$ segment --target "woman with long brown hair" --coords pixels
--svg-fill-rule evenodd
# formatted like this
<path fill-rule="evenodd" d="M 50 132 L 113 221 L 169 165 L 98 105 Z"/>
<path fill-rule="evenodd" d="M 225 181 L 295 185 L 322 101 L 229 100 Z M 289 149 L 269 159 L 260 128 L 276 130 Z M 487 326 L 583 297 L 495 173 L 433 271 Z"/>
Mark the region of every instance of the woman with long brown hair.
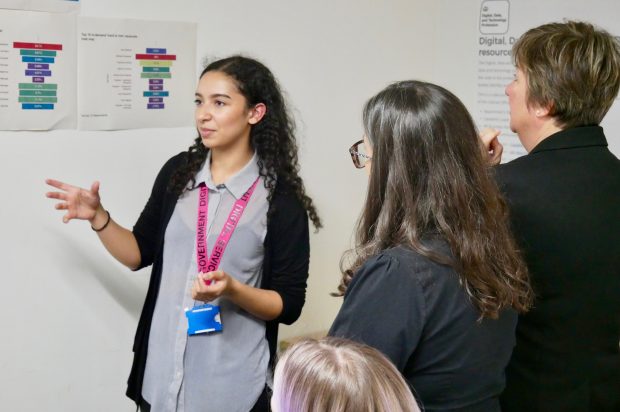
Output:
<path fill-rule="evenodd" d="M 456 96 L 437 85 L 415 81 L 404 81 L 389 86 L 368 101 L 363 112 L 365 137 L 350 149 L 355 165 L 369 172 L 369 184 L 365 206 L 358 224 L 355 247 L 342 257 L 343 276 L 338 295 L 344 295 L 343 305 L 330 331 L 330 335 L 353 339 L 377 348 L 390 358 L 416 391 L 419 401 L 427 411 L 500 411 L 498 397 L 504 386 L 504 371 L 515 342 L 514 332 L 518 313 L 528 311 L 532 298 L 527 271 L 510 233 L 506 207 L 492 178 L 487 158 L 470 115 Z"/>

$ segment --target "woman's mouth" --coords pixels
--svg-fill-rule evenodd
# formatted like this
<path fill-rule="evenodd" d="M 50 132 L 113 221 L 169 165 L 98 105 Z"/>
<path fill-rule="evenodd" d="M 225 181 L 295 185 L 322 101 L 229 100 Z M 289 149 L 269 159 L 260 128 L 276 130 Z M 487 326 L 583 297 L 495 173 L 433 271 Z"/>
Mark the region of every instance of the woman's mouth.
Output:
<path fill-rule="evenodd" d="M 204 128 L 199 128 L 199 129 L 201 136 L 201 137 L 206 138 L 210 136 L 215 131 L 214 129 Z"/>

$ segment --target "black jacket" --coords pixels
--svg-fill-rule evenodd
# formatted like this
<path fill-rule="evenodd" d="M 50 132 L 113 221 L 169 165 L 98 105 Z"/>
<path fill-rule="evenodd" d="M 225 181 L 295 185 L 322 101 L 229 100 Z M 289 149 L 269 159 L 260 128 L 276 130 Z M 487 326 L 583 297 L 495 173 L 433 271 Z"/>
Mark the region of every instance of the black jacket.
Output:
<path fill-rule="evenodd" d="M 534 309 L 519 318 L 517 329 L 517 344 L 507 370 L 507 386 L 502 398 L 502 411 L 568 411 L 593 412 L 620 411 L 620 162 L 608 149 L 602 127 L 592 126 L 574 128 L 559 132 L 542 141 L 529 154 L 497 168 L 497 179 L 509 203 L 513 230 L 525 256 L 536 295 Z"/>
<path fill-rule="evenodd" d="M 272 200 L 269 205 L 267 231 L 264 243 L 265 251 L 261 288 L 274 290 L 281 295 L 283 302 L 283 309 L 280 317 L 266 323 L 266 337 L 268 341 L 272 362 L 276 351 L 278 323 L 292 324 L 299 317 L 304 304 L 309 262 L 309 237 L 307 213 L 295 195 L 283 183 L 278 183 Z M 137 403 L 141 402 L 141 396 L 151 323 L 159 289 L 162 271 L 164 239 L 166 228 L 174 210 L 178 197 L 166 190 L 174 171 L 186 160 L 187 152 L 183 152 L 170 159 L 162 168 L 155 181 L 151 195 L 133 230 L 141 253 L 141 261 L 140 268 L 153 265 L 149 286 L 136 333 L 133 347 L 134 357 L 132 368 L 128 381 L 127 396 Z"/>

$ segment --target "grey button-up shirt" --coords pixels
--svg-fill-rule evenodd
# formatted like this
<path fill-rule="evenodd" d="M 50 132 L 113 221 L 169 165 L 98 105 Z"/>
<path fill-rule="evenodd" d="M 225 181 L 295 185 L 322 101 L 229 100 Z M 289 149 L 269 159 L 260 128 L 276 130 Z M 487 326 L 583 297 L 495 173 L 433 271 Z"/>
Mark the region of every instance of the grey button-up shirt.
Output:
<path fill-rule="evenodd" d="M 186 412 L 209 411 L 247 412 L 256 402 L 267 382 L 269 351 L 265 333 L 265 322 L 251 315 L 224 298 L 211 302 L 221 306 L 222 332 L 191 336 L 187 336 L 187 321 L 183 309 L 202 303 L 193 301 L 191 297 L 192 283 L 197 274 L 195 234 L 196 230 L 199 188 L 195 188 L 186 192 L 179 198 L 165 233 L 162 278 L 151 327 L 142 396 L 150 404 L 152 412 L 169 411 Z M 264 252 L 263 243 L 267 227 L 268 193 L 261 177 L 221 260 L 220 269 L 243 283 L 256 287 L 260 285 Z M 197 174 L 196 185 L 204 181 L 209 191 L 207 234 L 207 249 L 209 254 L 236 200 L 243 195 L 259 175 L 256 154 L 245 167 L 225 183 L 217 186 L 212 182 L 209 154 L 201 171 Z"/>

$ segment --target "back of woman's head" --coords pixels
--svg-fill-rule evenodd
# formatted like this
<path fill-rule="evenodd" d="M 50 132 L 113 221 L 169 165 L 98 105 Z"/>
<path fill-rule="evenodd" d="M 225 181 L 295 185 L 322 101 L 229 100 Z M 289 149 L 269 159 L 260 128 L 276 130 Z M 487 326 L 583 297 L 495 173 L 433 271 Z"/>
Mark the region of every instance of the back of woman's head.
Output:
<path fill-rule="evenodd" d="M 415 204 L 413 217 L 419 231 L 428 232 L 435 231 L 446 213 L 452 212 L 450 203 L 468 203 L 480 184 L 488 183 L 487 169 L 473 120 L 459 99 L 447 90 L 433 84 L 415 81 L 402 81 L 388 87 L 370 99 L 366 104 L 363 112 L 364 130 L 373 150 L 369 196 L 378 196 L 382 201 L 372 202 L 372 206 L 382 206 L 381 202 L 390 202 L 380 215 L 383 219 L 398 220 L 402 216 L 395 216 L 390 212 L 407 213 L 409 209 L 396 206 L 405 203 Z M 390 225 L 388 221 L 378 220 L 379 225 Z M 407 233 L 398 233 L 405 240 Z"/>
<path fill-rule="evenodd" d="M 549 23 L 531 29 L 522 35 L 513 46 L 513 59 L 516 66 L 525 72 L 528 86 L 528 105 L 536 105 L 550 108 L 550 114 L 562 128 L 568 128 L 589 125 L 597 125 L 601 122 L 616 98 L 620 89 L 620 41 L 611 34 L 586 22 L 567 21 L 563 23 Z"/>
<path fill-rule="evenodd" d="M 277 412 L 418 412 L 419 409 L 408 386 L 398 371 L 387 358 L 374 348 L 340 338 L 325 338 L 320 340 L 303 340 L 293 345 L 280 359 L 277 365 L 274 380 L 274 393 L 272 399 L 272 409 Z"/>
<path fill-rule="evenodd" d="M 483 317 L 497 317 L 502 308 L 510 306 L 523 312 L 530 305 L 531 295 L 526 269 L 510 233 L 506 207 L 492 178 L 473 120 L 460 100 L 447 90 L 437 85 L 416 81 L 404 81 L 390 85 L 369 100 L 364 109 L 363 116 L 365 133 L 372 149 L 371 169 L 366 204 L 358 226 L 357 245 L 344 259 L 352 257 L 353 263 L 347 268 L 343 268 L 343 280 L 339 289 L 343 294 L 353 274 L 366 259 L 388 248 L 399 245 L 407 246 L 440 263 L 452 265 L 458 272 L 469 296 Z M 453 256 L 449 257 L 429 248 L 426 241 L 438 236 L 448 241 Z"/>

